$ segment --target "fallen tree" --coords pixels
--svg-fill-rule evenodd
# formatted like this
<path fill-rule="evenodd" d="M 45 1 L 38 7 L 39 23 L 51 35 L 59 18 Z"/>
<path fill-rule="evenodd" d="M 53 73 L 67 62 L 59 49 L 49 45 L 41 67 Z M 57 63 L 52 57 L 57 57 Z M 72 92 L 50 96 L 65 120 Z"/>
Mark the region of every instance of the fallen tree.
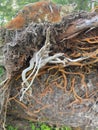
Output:
<path fill-rule="evenodd" d="M 47 122 L 51 124 L 63 125 L 78 126 L 84 125 L 89 126 L 93 126 L 98 127 L 98 97 L 98 80 L 97 82 L 98 69 L 98 13 L 94 12 L 92 13 L 82 12 L 77 13 L 69 15 L 63 18 L 60 23 L 32 23 L 26 28 L 22 30 L 13 31 L 7 30 L 6 41 L 4 48 L 5 63 L 5 67 L 7 72 L 7 76 L 5 81 L 1 83 L 0 88 L 0 113 L 1 111 L 0 120 L 0 125 L 1 129 L 4 129 L 4 125 L 6 118 L 6 110 L 8 115 L 15 115 L 15 116 L 33 121 L 38 121 Z M 8 101 L 10 104 L 7 109 Z"/>

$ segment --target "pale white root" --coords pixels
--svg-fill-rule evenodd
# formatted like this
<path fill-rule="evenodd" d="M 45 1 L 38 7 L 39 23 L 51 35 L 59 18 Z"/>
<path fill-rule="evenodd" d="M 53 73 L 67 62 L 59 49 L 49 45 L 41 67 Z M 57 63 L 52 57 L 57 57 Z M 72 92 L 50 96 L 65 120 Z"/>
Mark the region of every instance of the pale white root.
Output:
<path fill-rule="evenodd" d="M 50 50 L 50 28 L 48 28 L 47 31 L 45 44 L 39 51 L 34 54 L 33 58 L 31 58 L 29 67 L 24 70 L 23 69 L 22 76 L 22 81 L 23 79 L 21 93 L 20 101 L 22 101 L 26 92 L 30 89 L 40 69 L 48 63 L 58 64 L 62 64 L 64 67 L 68 65 L 68 63 L 73 62 L 79 62 L 85 59 L 87 59 L 90 57 L 84 57 L 78 58 L 73 60 L 64 56 L 64 53 L 59 53 L 52 55 L 54 56 L 49 56 Z M 30 76 L 26 77 L 27 71 L 28 73 L 31 69 L 33 71 L 28 75 Z M 31 77 L 32 80 L 30 82 L 28 81 Z M 62 57 L 64 59 L 59 59 Z"/>

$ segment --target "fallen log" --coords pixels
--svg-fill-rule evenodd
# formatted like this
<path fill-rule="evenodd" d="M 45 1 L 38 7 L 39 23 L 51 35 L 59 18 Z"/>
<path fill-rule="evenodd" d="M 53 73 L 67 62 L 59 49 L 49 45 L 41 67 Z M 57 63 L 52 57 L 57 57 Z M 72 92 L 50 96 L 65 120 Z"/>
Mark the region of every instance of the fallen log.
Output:
<path fill-rule="evenodd" d="M 7 37 L 9 42 L 8 43 L 6 39 L 6 45 L 4 46 L 5 66 L 7 73 L 7 82 L 9 81 L 7 88 L 10 92 L 10 97 L 7 95 L 8 99 L 4 99 L 7 105 L 8 100 L 12 106 L 8 105 L 8 113 L 16 116 L 19 118 L 23 118 L 28 120 L 39 121 L 47 122 L 51 124 L 63 125 L 76 126 L 81 126 L 85 125 L 98 127 L 98 92 L 98 80 L 97 82 L 98 71 L 98 13 L 94 12 L 93 13 L 81 12 L 78 13 L 69 15 L 63 18 L 60 23 L 31 23 L 28 27 L 24 29 L 11 32 L 13 37 L 8 37 L 11 30 L 6 30 L 9 32 Z M 1 105 L 2 111 L 4 108 L 4 101 Z M 2 83 L 0 92 L 1 92 L 3 85 Z M 1 116 L 0 120 L 2 120 Z"/>

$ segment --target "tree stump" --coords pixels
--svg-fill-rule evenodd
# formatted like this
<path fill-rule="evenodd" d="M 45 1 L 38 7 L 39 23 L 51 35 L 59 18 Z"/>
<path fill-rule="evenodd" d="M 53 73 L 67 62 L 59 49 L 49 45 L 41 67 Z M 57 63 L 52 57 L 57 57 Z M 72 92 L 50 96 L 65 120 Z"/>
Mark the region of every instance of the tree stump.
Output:
<path fill-rule="evenodd" d="M 3 122 L 5 122 L 3 118 L 6 113 L 4 112 L 8 102 L 9 102 L 7 113 L 14 115 L 19 118 L 23 118 L 32 121 L 39 121 L 46 122 L 50 124 L 75 126 L 74 127 L 86 125 L 87 126 L 93 126 L 98 127 L 98 83 L 97 79 L 98 73 L 98 14 L 95 12 L 91 13 L 83 12 L 78 13 L 69 15 L 63 18 L 61 22 L 53 24 L 51 23 L 31 23 L 27 28 L 20 30 L 14 31 L 6 30 L 9 32 L 7 37 L 5 47 L 4 45 L 5 66 L 7 73 L 7 80 L 4 84 L 1 84 L 0 93 L 2 93 L 4 101 L 0 103 L 2 109 L 0 119 Z M 7 88 L 7 90 L 3 89 L 3 94 L 2 92 L 2 88 Z M 10 32 L 12 35 L 9 36 Z"/>

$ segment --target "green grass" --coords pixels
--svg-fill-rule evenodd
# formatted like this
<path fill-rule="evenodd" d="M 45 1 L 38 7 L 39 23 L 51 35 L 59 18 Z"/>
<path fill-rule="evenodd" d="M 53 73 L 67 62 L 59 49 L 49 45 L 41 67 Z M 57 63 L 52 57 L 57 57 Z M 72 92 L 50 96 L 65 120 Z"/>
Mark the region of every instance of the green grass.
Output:
<path fill-rule="evenodd" d="M 60 128 L 52 127 L 48 125 L 45 123 L 30 123 L 31 130 L 73 130 L 69 127 L 67 127 L 65 126 Z M 7 130 L 18 130 L 18 128 L 16 128 L 10 125 L 8 125 L 7 128 Z M 25 126 L 24 125 L 24 127 L 25 127 Z"/>
<path fill-rule="evenodd" d="M 35 125 L 37 124 L 31 123 L 31 130 L 52 130 L 52 128 L 44 123 L 40 124 L 37 125 L 39 126 Z"/>
<path fill-rule="evenodd" d="M 60 128 L 52 127 L 48 125 L 45 123 L 40 123 L 36 125 L 35 123 L 31 123 L 31 130 L 72 130 L 71 127 L 69 127 L 65 126 Z"/>

